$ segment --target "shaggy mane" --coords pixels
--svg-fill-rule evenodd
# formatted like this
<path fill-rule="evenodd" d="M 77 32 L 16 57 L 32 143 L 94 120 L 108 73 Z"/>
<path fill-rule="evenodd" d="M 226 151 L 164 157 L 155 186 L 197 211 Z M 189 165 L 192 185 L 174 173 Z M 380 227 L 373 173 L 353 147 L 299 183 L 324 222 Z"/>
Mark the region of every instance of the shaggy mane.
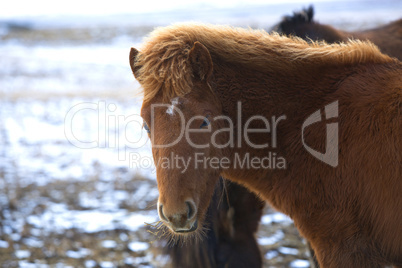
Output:
<path fill-rule="evenodd" d="M 199 41 L 208 49 L 214 61 L 220 60 L 264 71 L 272 70 L 291 71 L 302 66 L 311 65 L 352 65 L 364 63 L 384 63 L 393 61 L 390 57 L 382 54 L 373 43 L 355 40 L 351 40 L 347 43 L 333 44 L 327 44 L 323 42 L 308 43 L 300 38 L 280 36 L 279 34 L 269 34 L 265 31 L 212 25 L 186 23 L 158 28 L 151 33 L 141 49 L 135 64 L 139 69 L 137 78 L 144 89 L 144 103 L 150 100 L 162 89 L 165 102 L 176 96 L 181 96 L 191 91 L 192 85 L 192 72 L 187 58 L 194 42 Z"/>

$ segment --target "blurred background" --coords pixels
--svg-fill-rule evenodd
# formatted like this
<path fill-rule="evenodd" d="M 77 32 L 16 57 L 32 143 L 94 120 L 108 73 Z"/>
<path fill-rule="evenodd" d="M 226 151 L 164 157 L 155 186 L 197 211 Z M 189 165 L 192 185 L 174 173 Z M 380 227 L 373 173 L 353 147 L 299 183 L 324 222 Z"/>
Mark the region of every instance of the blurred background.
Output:
<path fill-rule="evenodd" d="M 149 142 L 141 127 L 139 86 L 133 78 L 128 62 L 129 47 L 140 47 L 143 38 L 154 28 L 175 22 L 194 21 L 265 29 L 269 29 L 283 17 L 310 5 L 314 4 L 316 21 L 332 25 L 343 30 L 358 30 L 372 28 L 400 18 L 402 14 L 402 0 L 369 1 L 299 0 L 248 0 L 142 1 L 116 0 L 112 1 L 74 0 L 60 2 L 44 0 L 29 1 L 17 0 L 3 3 L 0 12 L 0 267 L 165 267 L 170 259 L 161 251 L 165 244 L 152 234 L 153 228 L 145 224 L 157 221 L 156 202 L 158 195 Z M 265 267 L 309 267 L 305 246 L 289 218 L 267 207 L 257 236 L 264 258 Z"/>

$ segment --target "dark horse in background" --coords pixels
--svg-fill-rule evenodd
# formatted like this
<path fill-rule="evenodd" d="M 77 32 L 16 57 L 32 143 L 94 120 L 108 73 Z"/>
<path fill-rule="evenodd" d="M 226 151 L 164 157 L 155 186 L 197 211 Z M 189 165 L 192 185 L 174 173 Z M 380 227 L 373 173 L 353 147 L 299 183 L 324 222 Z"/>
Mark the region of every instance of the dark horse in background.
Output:
<path fill-rule="evenodd" d="M 309 40 L 318 41 L 325 41 L 329 43 L 347 42 L 350 39 L 369 40 L 379 47 L 382 52 L 398 59 L 402 61 L 402 19 L 390 23 L 377 28 L 360 31 L 349 32 L 340 30 L 328 25 L 318 23 L 313 19 L 314 15 L 314 8 L 311 6 L 298 12 L 294 12 L 293 16 L 285 16 L 281 22 L 273 27 L 271 30 L 283 34 L 297 36 L 309 41 Z"/>

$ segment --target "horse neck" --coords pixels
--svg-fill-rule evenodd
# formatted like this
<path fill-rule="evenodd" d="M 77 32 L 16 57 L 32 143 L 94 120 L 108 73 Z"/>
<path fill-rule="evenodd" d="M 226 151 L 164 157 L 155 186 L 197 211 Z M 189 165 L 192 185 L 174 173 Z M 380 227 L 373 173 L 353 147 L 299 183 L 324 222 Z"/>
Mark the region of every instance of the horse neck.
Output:
<path fill-rule="evenodd" d="M 329 93 L 335 90 L 337 85 L 341 78 L 353 71 L 353 68 L 345 66 L 328 66 L 322 65 L 316 66 L 312 65 L 300 66 L 300 68 L 289 68 L 288 72 L 284 72 L 282 69 L 265 72 L 239 65 L 228 63 L 220 62 L 214 65 L 214 77 L 213 86 L 218 97 L 221 101 L 223 109 L 223 113 L 231 118 L 237 118 L 238 114 L 237 107 L 237 103 L 241 101 L 242 111 L 242 116 L 245 118 L 257 115 L 261 115 L 266 117 L 297 114 L 302 110 L 307 113 L 315 107 L 322 103 L 323 98 Z M 289 65 L 294 64 L 290 59 L 283 59 L 288 61 Z"/>
<path fill-rule="evenodd" d="M 287 119 L 280 122 L 276 132 L 278 140 L 276 148 L 271 147 L 272 135 L 264 133 L 259 138 L 258 144 L 269 143 L 270 148 L 259 150 L 245 144 L 244 136 L 240 136 L 242 146 L 236 146 L 224 152 L 224 156 L 235 162 L 236 154 L 243 156 L 247 154 L 260 158 L 266 156 L 270 152 L 274 152 L 283 157 L 289 165 L 284 169 L 254 169 L 237 169 L 233 167 L 220 171 L 223 177 L 241 184 L 261 195 L 276 208 L 290 215 L 295 212 L 293 204 L 302 204 L 311 201 L 311 195 L 307 194 L 300 185 L 316 185 L 317 194 L 315 201 L 320 202 L 320 195 L 326 192 L 319 187 L 324 187 L 321 180 L 335 170 L 324 165 L 319 170 L 307 165 L 307 159 L 309 155 L 302 143 L 302 127 L 306 119 L 318 110 L 322 111 L 325 106 L 339 100 L 340 107 L 351 100 L 369 103 L 378 101 L 384 81 L 393 81 L 396 86 L 400 78 L 400 63 L 395 61 L 388 63 L 373 63 L 350 65 L 322 65 L 318 66 L 308 65 L 303 68 L 290 68 L 287 73 L 273 69 L 267 72 L 263 72 L 240 65 L 214 61 L 214 78 L 211 84 L 222 104 L 223 114 L 231 118 L 234 123 L 234 134 L 239 133 L 238 114 L 242 116 L 242 126 L 252 115 L 261 115 L 268 119 L 285 115 Z M 325 129 L 318 129 L 317 135 L 307 135 L 306 143 L 321 152 L 325 152 Z M 359 98 L 359 92 L 363 92 L 371 98 Z M 237 111 L 239 100 L 241 104 L 241 112 Z M 370 81 L 365 84 L 360 81 Z"/>
<path fill-rule="evenodd" d="M 242 157 L 248 153 L 251 157 L 265 157 L 271 152 L 276 152 L 278 156 L 282 156 L 287 161 L 291 159 L 292 152 L 285 151 L 295 139 L 299 139 L 300 130 L 304 120 L 311 114 L 326 104 L 325 96 L 336 90 L 338 81 L 352 71 L 349 67 L 310 67 L 286 73 L 280 71 L 264 72 L 248 69 L 243 66 L 224 63 L 213 64 L 215 69 L 213 86 L 222 104 L 223 114 L 231 118 L 235 125 L 235 133 L 237 141 L 239 127 L 236 123 L 241 115 L 243 127 L 248 118 L 255 115 L 263 116 L 271 123 L 273 116 L 277 119 L 284 115 L 287 119 L 279 122 L 277 130 L 278 144 L 276 148 L 272 149 L 272 134 L 265 135 L 260 139 L 259 144 L 267 142 L 271 147 L 266 150 L 258 150 L 246 145 L 244 136 L 240 136 L 241 146 L 236 146 L 225 151 L 224 155 L 232 160 L 234 164 L 236 155 Z M 224 177 L 247 186 L 254 191 L 263 195 L 268 200 L 280 200 L 280 198 L 272 198 L 280 193 L 278 186 L 282 184 L 284 193 L 287 188 L 283 174 L 288 170 L 271 169 L 245 170 L 228 169 L 221 172 Z M 289 211 L 282 204 L 270 203 L 283 211 Z M 278 189 L 275 193 L 268 190 L 263 191 L 260 189 Z M 241 101 L 241 111 L 237 110 Z M 298 130 L 296 135 L 294 129 Z"/>

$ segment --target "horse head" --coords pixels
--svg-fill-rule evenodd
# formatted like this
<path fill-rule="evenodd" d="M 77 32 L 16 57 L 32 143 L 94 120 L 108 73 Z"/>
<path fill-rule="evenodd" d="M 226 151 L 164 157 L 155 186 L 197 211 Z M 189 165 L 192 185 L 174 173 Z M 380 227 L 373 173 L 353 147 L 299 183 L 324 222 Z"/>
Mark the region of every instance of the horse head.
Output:
<path fill-rule="evenodd" d="M 297 36 L 304 39 L 308 41 L 319 41 L 324 40 L 330 43 L 340 42 L 346 39 L 342 32 L 339 31 L 329 25 L 321 24 L 314 20 L 314 10 L 313 6 L 309 6 L 309 7 L 297 12 L 294 12 L 292 16 L 284 16 L 281 22 L 274 26 L 271 30 L 282 34 L 289 35 Z"/>
<path fill-rule="evenodd" d="M 165 51 L 163 58 L 159 57 L 160 61 L 159 70 L 147 70 L 147 59 L 141 58 L 141 52 L 132 47 L 130 54 L 130 65 L 135 76 L 144 89 L 145 96 L 152 96 L 145 98 L 141 109 L 141 115 L 144 121 L 144 126 L 151 140 L 153 157 L 156 167 L 156 174 L 160 196 L 158 200 L 158 213 L 161 220 L 174 234 L 187 234 L 202 230 L 203 221 L 220 172 L 218 168 L 211 167 L 205 161 L 212 158 L 218 159 L 222 154 L 221 149 L 211 145 L 211 140 L 218 143 L 224 137 L 215 131 L 223 126 L 213 119 L 221 114 L 221 106 L 210 85 L 213 68 L 212 60 L 207 47 L 196 41 L 191 48 L 185 49 L 180 65 L 170 62 L 174 59 L 168 55 L 169 51 Z M 152 77 L 161 76 L 156 78 L 160 83 L 149 84 L 143 77 L 150 77 L 150 72 L 154 72 Z M 188 82 L 181 87 L 178 81 L 170 82 L 175 79 Z M 187 71 L 188 78 L 179 77 L 183 71 Z M 179 87 L 186 93 L 176 92 Z M 180 68 L 180 75 L 175 71 Z M 170 77 L 165 76 L 170 73 Z"/>

